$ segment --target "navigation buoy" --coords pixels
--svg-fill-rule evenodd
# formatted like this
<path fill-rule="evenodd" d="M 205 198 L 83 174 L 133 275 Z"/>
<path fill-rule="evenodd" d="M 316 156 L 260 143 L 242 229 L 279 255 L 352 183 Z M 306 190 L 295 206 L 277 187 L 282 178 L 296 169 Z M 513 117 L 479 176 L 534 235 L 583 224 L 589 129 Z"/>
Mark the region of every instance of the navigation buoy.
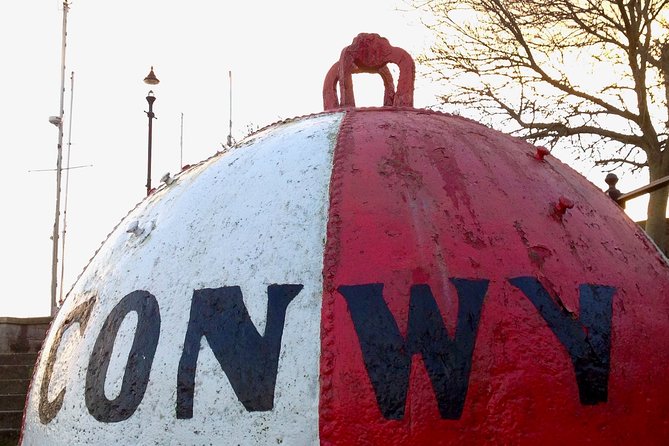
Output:
<path fill-rule="evenodd" d="M 207 445 L 236 444 L 253 445 L 658 444 L 669 438 L 669 265 L 659 251 L 611 199 L 547 151 L 458 116 L 413 107 L 414 64 L 409 55 L 375 34 L 360 34 L 326 76 L 323 113 L 280 122 L 257 132 L 233 149 L 185 169 L 144 199 L 113 231 L 77 281 L 54 321 L 42 349 L 27 401 L 22 440 L 23 445 Z M 385 84 L 384 107 L 356 109 L 350 79 L 355 72 L 379 72 Z M 401 67 L 396 90 L 386 66 L 390 62 Z"/>

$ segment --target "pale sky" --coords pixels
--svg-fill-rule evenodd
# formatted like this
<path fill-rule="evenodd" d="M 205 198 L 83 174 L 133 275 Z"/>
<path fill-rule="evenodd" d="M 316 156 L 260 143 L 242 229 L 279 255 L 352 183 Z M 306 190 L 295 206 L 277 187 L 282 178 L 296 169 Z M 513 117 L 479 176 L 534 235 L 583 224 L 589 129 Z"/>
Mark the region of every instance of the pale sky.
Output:
<path fill-rule="evenodd" d="M 227 138 L 229 117 L 228 70 L 233 72 L 233 136 L 240 140 L 250 127 L 264 126 L 283 119 L 322 111 L 322 81 L 343 48 L 360 32 L 376 32 L 416 56 L 429 46 L 429 36 L 415 12 L 396 11 L 407 8 L 402 0 L 335 1 L 297 0 L 247 2 L 147 0 L 99 2 L 73 0 L 68 19 L 64 150 L 67 146 L 71 71 L 75 71 L 71 166 L 94 165 L 71 171 L 68 202 L 64 284 L 66 293 L 109 232 L 145 196 L 147 141 L 146 93 L 152 88 L 156 94 L 153 148 L 153 186 L 157 186 L 164 172 L 179 172 L 180 115 L 184 114 L 184 164 L 191 164 L 213 155 Z M 60 59 L 63 2 L 57 0 L 7 1 L 0 16 L 0 56 L 3 63 L 0 82 L 4 89 L 0 111 L 4 158 L 0 186 L 3 212 L 0 227 L 2 297 L 0 301 L 0 316 L 38 316 L 49 314 L 52 240 L 55 204 L 55 172 L 28 172 L 55 168 L 58 130 L 47 119 L 59 113 Z M 355 88 L 358 105 L 381 105 L 382 87 L 379 78 L 369 77 L 356 80 Z M 435 89 L 419 76 L 416 86 L 416 107 L 433 106 Z M 604 186 L 601 169 L 578 168 L 600 188 Z M 152 64 L 161 83 L 153 88 L 142 82 Z M 625 192 L 642 184 L 630 177 L 622 179 L 618 187 Z M 630 212 L 640 215 L 645 207 L 642 199 L 630 204 Z"/>

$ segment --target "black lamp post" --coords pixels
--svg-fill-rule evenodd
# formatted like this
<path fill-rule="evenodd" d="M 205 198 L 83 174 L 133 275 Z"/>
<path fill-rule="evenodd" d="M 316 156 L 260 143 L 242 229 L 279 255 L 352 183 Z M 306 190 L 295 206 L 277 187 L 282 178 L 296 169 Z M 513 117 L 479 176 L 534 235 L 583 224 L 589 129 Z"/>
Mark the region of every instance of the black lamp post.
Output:
<path fill-rule="evenodd" d="M 151 169 L 152 147 L 152 122 L 155 117 L 153 110 L 153 104 L 156 99 L 152 90 L 151 89 L 146 97 L 149 107 L 149 111 L 146 113 L 148 117 L 148 151 L 147 174 L 147 181 L 146 185 L 147 191 L 147 196 L 151 193 Z M 156 85 L 160 82 L 154 73 L 152 66 L 150 72 L 144 79 L 144 83 L 151 85 Z"/>

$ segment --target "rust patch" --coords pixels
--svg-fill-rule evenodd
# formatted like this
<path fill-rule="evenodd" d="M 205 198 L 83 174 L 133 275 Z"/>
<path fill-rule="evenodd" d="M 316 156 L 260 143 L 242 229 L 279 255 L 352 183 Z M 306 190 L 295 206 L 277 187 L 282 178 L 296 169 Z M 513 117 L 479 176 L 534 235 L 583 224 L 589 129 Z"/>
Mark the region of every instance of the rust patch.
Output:
<path fill-rule="evenodd" d="M 422 175 L 417 171 L 411 168 L 406 158 L 406 154 L 393 150 L 392 154 L 381 162 L 378 167 L 378 173 L 382 176 L 391 178 L 399 182 L 403 188 L 407 189 L 414 195 L 422 186 Z"/>
<path fill-rule="evenodd" d="M 539 245 L 528 247 L 528 256 L 531 262 L 541 269 L 544 264 L 546 259 L 552 255 L 552 253 L 550 249 L 544 246 Z"/>
<path fill-rule="evenodd" d="M 485 241 L 473 232 L 469 230 L 464 232 L 464 241 L 472 247 L 480 249 L 485 247 L 486 245 Z"/>
<path fill-rule="evenodd" d="M 547 258 L 551 257 L 553 253 L 551 249 L 543 245 L 531 245 L 523 228 L 519 220 L 514 221 L 514 227 L 520 238 L 523 244 L 527 249 L 528 257 L 532 264 L 533 264 L 541 270 Z"/>

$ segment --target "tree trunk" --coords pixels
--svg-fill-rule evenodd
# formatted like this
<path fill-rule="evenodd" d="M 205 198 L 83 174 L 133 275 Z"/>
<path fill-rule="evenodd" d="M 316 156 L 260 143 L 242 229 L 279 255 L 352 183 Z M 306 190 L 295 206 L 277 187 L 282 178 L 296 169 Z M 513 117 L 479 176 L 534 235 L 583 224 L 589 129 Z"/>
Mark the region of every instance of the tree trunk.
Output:
<path fill-rule="evenodd" d="M 645 228 L 646 233 L 658 246 L 665 254 L 669 254 L 669 247 L 667 243 L 667 225 L 666 220 L 667 202 L 669 195 L 669 187 L 665 187 L 650 194 L 648 209 L 648 216 Z M 651 173 L 651 182 L 662 177 L 658 175 L 656 179 Z"/>
<path fill-rule="evenodd" d="M 648 206 L 648 216 L 645 229 L 650 238 L 653 239 L 663 252 L 669 256 L 669 244 L 667 238 L 667 222 L 666 218 L 667 206 L 667 202 L 669 195 L 669 186 L 651 193 Z M 660 61 L 665 90 L 665 96 L 667 100 L 667 106 L 668 118 L 665 126 L 669 129 L 669 43 L 665 42 L 661 46 L 661 54 Z M 667 150 L 669 149 L 665 148 L 660 154 L 660 159 L 655 162 L 657 169 L 649 161 L 650 180 L 653 181 L 661 178 L 669 174 L 669 158 Z"/>

